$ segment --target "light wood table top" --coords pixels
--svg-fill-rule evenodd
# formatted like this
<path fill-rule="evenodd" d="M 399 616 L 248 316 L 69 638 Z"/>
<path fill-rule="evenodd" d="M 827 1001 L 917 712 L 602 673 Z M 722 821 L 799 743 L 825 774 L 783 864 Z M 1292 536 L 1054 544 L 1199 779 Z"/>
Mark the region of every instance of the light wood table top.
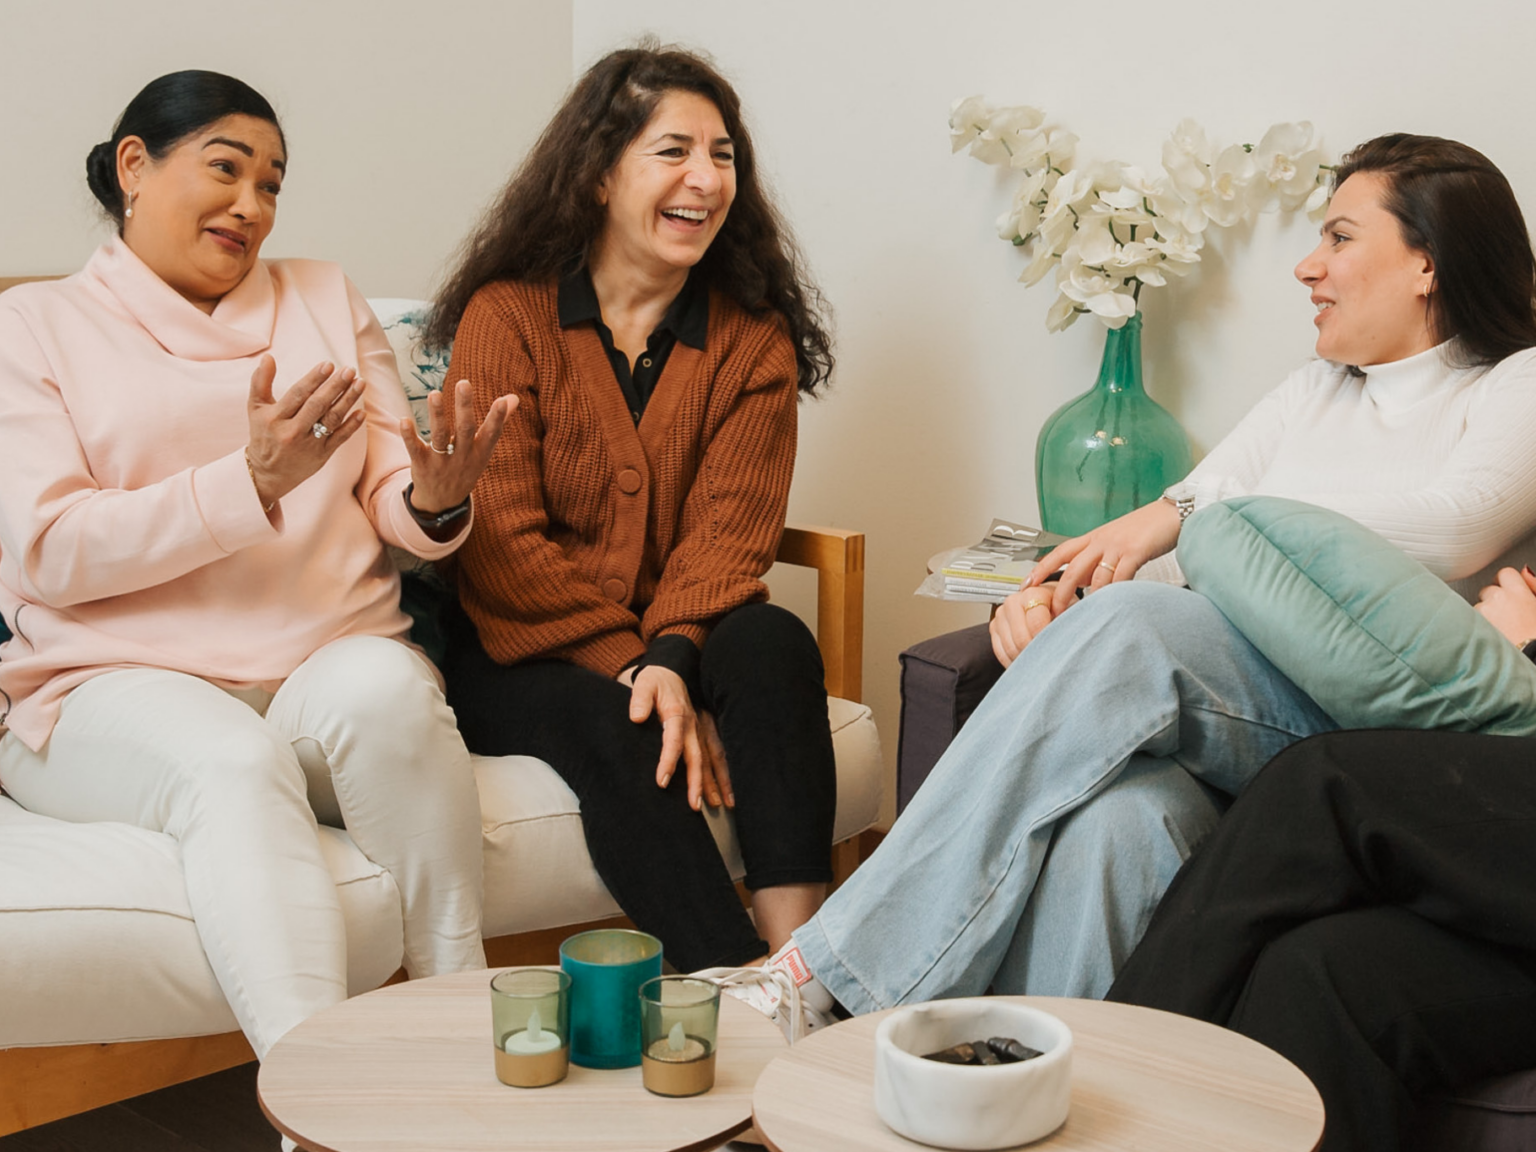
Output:
<path fill-rule="evenodd" d="M 1032 1152 L 1069 1150 L 1160 1152 L 1312 1152 L 1322 1137 L 1324 1110 L 1316 1089 L 1296 1067 L 1273 1051 L 1245 1037 L 1205 1023 L 1146 1008 L 1097 1001 L 1038 997 L 1008 998 L 1056 1014 L 1074 1033 L 1072 1106 L 1066 1123 L 1052 1135 L 1025 1146 Z M 887 1128 L 874 1111 L 874 1032 L 888 1011 L 855 1018 L 811 1034 L 771 1063 L 759 1079 L 753 1100 L 757 1129 L 772 1152 L 808 1152 L 836 1148 L 843 1152 L 908 1152 L 924 1148 Z"/>
<path fill-rule="evenodd" d="M 732 997 L 722 996 L 715 1087 L 701 1096 L 679 1099 L 660 1098 L 642 1088 L 641 1069 L 595 1070 L 571 1065 L 566 1081 L 536 1090 L 503 1086 L 494 1075 L 489 980 L 497 969 L 409 981 L 355 997 L 320 1013 L 291 1030 L 272 1048 L 258 1075 L 258 1096 L 267 1115 L 280 1130 L 313 1152 L 468 1152 L 537 1149 L 543 1152 L 675 1152 L 713 1148 L 749 1127 L 752 1089 L 763 1068 L 787 1047 L 775 1023 Z"/>

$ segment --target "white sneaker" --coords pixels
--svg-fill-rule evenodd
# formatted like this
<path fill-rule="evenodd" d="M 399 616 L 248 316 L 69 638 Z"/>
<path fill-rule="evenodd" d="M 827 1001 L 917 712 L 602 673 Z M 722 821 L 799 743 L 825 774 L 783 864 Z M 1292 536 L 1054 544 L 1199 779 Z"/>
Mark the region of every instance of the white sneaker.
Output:
<path fill-rule="evenodd" d="M 790 1044 L 796 1043 L 805 1035 L 832 1022 L 830 1016 L 804 1002 L 799 985 L 787 970 L 776 965 L 771 964 L 761 967 L 705 969 L 692 975 L 713 980 L 721 985 L 724 993 L 743 1001 L 775 1022 Z"/>

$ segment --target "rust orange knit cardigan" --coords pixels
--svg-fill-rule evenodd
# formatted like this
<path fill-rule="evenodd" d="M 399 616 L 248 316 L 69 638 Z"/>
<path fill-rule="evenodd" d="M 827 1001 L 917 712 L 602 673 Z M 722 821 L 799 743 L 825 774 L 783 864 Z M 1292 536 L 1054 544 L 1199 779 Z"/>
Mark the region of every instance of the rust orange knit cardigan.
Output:
<path fill-rule="evenodd" d="M 737 606 L 768 598 L 761 576 L 771 564 L 781 537 L 796 448 L 796 361 L 781 319 L 751 315 L 725 297 L 710 293 L 707 345 L 702 351 L 678 342 L 636 427 L 593 323 L 559 327 L 556 284 L 496 282 L 475 293 L 457 330 L 448 379 L 471 381 L 478 420 L 505 393 L 521 401 L 474 492 L 475 520 L 469 538 L 450 563 L 460 598 L 488 654 L 501 663 L 553 656 L 613 677 L 659 634 L 682 634 L 701 646 L 712 621 Z"/>

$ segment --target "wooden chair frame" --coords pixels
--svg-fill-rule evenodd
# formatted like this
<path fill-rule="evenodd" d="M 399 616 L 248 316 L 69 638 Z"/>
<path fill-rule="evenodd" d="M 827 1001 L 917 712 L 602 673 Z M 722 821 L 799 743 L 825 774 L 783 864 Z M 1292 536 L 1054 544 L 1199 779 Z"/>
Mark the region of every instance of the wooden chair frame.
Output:
<path fill-rule="evenodd" d="M 239 1065 L 255 1058 L 241 1032 L 214 1035 L 142 1041 L 0 1049 L 0 1137 L 15 1132 Z M 780 563 L 815 568 L 818 582 L 817 637 L 826 670 L 826 686 L 831 695 L 859 701 L 862 683 L 864 534 L 831 528 L 788 526 L 776 557 Z M 561 926 L 486 940 L 487 958 L 492 967 L 558 963 L 558 943 L 570 934 L 591 928 L 629 925 L 623 917 L 593 923 Z M 841 883 L 861 861 L 859 836 L 834 846 L 834 883 Z M 0 279 L 0 290 L 20 281 Z"/>

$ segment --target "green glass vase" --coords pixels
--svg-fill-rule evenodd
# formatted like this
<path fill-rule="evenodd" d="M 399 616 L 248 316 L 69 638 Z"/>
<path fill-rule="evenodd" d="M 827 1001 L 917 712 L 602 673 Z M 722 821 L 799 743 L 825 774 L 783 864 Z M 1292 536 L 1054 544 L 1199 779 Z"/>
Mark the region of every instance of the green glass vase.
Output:
<path fill-rule="evenodd" d="M 1092 390 L 1060 407 L 1045 423 L 1037 440 L 1036 477 L 1042 527 L 1048 532 L 1076 536 L 1158 498 L 1165 488 L 1184 478 L 1193 466 L 1188 437 L 1175 418 L 1147 395 L 1142 384 L 1141 351 L 1142 316 L 1138 311 L 1119 329 L 1108 330 L 1098 379 Z"/>

